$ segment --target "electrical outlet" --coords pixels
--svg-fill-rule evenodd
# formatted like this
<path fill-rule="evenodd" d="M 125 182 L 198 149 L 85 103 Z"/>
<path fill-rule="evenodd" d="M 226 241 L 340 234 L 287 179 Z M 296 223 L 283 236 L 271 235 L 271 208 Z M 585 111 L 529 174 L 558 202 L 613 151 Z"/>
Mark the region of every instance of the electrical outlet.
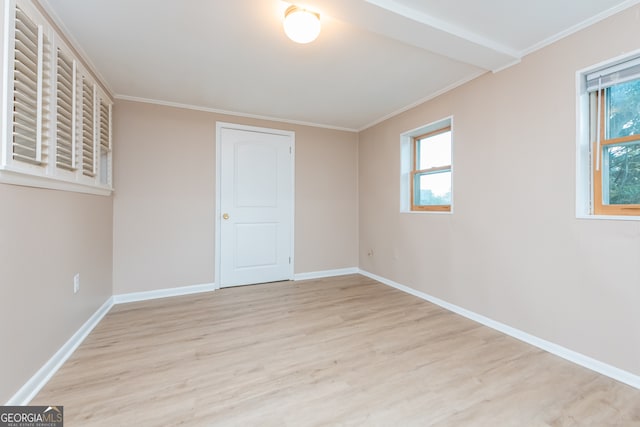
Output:
<path fill-rule="evenodd" d="M 78 272 L 74 277 L 73 284 L 73 289 L 75 295 L 79 290 L 80 288 L 80 275 Z"/>

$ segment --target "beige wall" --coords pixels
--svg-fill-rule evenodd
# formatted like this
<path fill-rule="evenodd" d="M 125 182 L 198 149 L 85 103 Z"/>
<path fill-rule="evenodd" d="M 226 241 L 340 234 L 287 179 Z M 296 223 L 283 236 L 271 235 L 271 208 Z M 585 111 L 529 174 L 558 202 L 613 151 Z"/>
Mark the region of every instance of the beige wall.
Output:
<path fill-rule="evenodd" d="M 360 223 L 360 268 L 395 281 L 636 374 L 640 374 L 640 221 L 577 220 L 575 216 L 576 71 L 628 51 L 640 48 L 640 8 L 636 7 L 526 57 L 521 64 L 495 74 L 489 74 L 361 133 L 359 147 Z M 453 215 L 399 214 L 399 134 L 450 115 L 454 116 L 454 211 Z M 375 249 L 373 258 L 366 255 L 369 248 Z"/>
<path fill-rule="evenodd" d="M 296 133 L 296 273 L 357 266 L 357 134 L 298 126 L 129 102 L 118 102 L 114 109 L 114 176 L 116 191 L 113 198 L 0 184 L 0 270 L 2 274 L 0 299 L 0 342 L 5 343 L 0 355 L 0 402 L 6 402 L 81 326 L 111 295 L 213 282 L 215 187 L 215 122 L 222 121 L 292 130 Z M 81 290 L 73 295 L 73 275 L 81 274 Z"/>
<path fill-rule="evenodd" d="M 0 184 L 0 315 L 0 379 L 0 403 L 4 403 L 50 359 L 53 355 L 112 294 L 112 198 L 74 193 Z M 73 294 L 73 276 L 80 272 L 80 292 Z"/>
<path fill-rule="evenodd" d="M 215 124 L 206 113 L 128 102 L 115 102 L 114 111 L 114 294 L 143 291 L 213 282 L 213 261 L 215 170 L 215 148 L 214 144 Z"/>
<path fill-rule="evenodd" d="M 198 111 L 119 100 L 114 107 L 114 184 L 116 189 L 114 203 L 114 294 L 144 291 L 214 282 L 215 174 L 215 128 L 218 121 L 296 131 L 295 272 L 300 273 L 357 266 L 357 134 L 353 133 L 242 118 Z"/>

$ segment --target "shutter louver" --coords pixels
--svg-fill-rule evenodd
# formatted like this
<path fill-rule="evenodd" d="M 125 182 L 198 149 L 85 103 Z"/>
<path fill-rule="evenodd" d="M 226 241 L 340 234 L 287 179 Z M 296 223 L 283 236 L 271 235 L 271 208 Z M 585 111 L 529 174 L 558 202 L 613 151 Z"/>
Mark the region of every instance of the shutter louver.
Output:
<path fill-rule="evenodd" d="M 75 108 L 76 100 L 75 91 L 76 71 L 75 62 L 69 59 L 58 49 L 57 66 L 57 87 L 56 91 L 57 103 L 57 108 L 56 117 L 57 121 L 56 140 L 56 166 L 68 170 L 72 171 L 76 169 L 75 147 Z"/>
<path fill-rule="evenodd" d="M 95 156 L 94 133 L 94 92 L 93 85 L 88 83 L 83 77 L 82 82 L 82 89 L 83 93 L 82 100 L 82 172 L 84 176 L 95 177 Z"/>
<path fill-rule="evenodd" d="M 46 60 L 45 56 L 50 54 L 42 28 L 36 24 L 17 6 L 15 22 L 14 67 L 13 95 L 12 142 L 12 159 L 37 165 L 42 165 L 45 161 L 46 148 L 45 139 L 47 122 L 43 121 L 43 116 L 47 116 L 46 103 L 46 79 L 46 73 L 50 71 L 45 64 Z"/>
<path fill-rule="evenodd" d="M 100 109 L 99 128 L 100 146 L 102 151 L 106 152 L 110 152 L 110 121 L 109 106 L 102 100 L 100 100 Z"/>

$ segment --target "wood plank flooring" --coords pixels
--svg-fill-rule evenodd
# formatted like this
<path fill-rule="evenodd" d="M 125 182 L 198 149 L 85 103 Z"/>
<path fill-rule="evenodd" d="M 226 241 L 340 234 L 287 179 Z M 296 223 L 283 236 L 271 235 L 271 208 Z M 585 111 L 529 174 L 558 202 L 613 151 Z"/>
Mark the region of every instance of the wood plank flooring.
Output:
<path fill-rule="evenodd" d="M 64 404 L 65 426 L 432 426 L 640 426 L 640 391 L 595 373 L 423 301 L 358 275 L 226 289 L 211 293 L 115 306 L 33 401 L 37 405 Z"/>

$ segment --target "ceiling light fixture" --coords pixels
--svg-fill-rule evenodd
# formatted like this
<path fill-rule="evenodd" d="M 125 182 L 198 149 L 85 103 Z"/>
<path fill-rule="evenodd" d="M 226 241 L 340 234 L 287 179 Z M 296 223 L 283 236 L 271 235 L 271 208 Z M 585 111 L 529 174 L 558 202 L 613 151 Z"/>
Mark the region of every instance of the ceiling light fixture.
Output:
<path fill-rule="evenodd" d="M 295 42 L 303 44 L 309 43 L 315 40 L 318 36 L 321 29 L 320 18 L 319 14 L 297 6 L 293 5 L 285 10 L 284 27 L 284 31 L 289 38 Z"/>

